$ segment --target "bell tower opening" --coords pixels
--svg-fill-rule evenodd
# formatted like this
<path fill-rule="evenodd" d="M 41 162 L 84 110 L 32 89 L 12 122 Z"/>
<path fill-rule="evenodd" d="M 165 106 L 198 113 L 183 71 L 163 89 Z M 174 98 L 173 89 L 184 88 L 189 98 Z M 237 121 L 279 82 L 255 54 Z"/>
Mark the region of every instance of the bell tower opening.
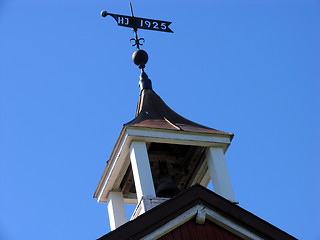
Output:
<path fill-rule="evenodd" d="M 152 177 L 156 194 L 157 197 L 164 198 L 170 198 L 172 197 L 181 191 L 197 183 L 201 184 L 195 177 L 194 172 L 201 172 L 195 171 L 204 167 L 206 147 L 196 146 L 152 142 L 146 144 L 147 146 L 148 154 Z M 124 197 L 136 194 L 136 192 L 133 173 L 131 163 L 127 169 L 125 174 L 121 182 L 120 187 Z M 202 176 L 198 177 L 198 179 L 202 179 L 207 169 L 207 168 L 202 171 Z"/>
<path fill-rule="evenodd" d="M 150 165 L 154 182 L 155 184 L 156 194 L 160 193 L 163 187 L 165 187 L 162 180 L 166 175 L 168 180 L 170 177 L 172 182 L 178 190 L 178 192 L 192 185 L 192 177 L 193 173 L 199 164 L 203 162 L 205 158 L 205 147 L 194 146 L 174 144 L 158 143 L 151 143 L 148 153 L 150 161 Z M 164 172 L 163 168 L 167 169 L 167 175 L 161 173 Z M 166 182 L 169 183 L 169 180 Z"/>

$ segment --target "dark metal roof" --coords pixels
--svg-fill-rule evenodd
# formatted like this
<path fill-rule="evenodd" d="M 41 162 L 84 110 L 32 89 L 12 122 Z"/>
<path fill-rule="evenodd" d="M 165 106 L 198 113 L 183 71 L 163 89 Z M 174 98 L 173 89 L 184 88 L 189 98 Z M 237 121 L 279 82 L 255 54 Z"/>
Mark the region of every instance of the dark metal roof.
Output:
<path fill-rule="evenodd" d="M 217 134 L 230 136 L 232 139 L 233 134 L 211 128 L 198 124 L 187 119 L 181 116 L 174 111 L 169 107 L 166 104 L 152 89 L 143 89 L 140 94 L 140 96 L 137 108 L 136 115 L 135 119 L 123 125 L 125 126 L 136 127 L 140 127 L 160 129 L 181 131 L 201 133 Z"/>
<path fill-rule="evenodd" d="M 285 232 L 233 203 L 213 192 L 199 185 L 195 185 L 190 188 L 182 192 L 170 199 L 146 212 L 135 219 L 126 223 L 100 238 L 98 240 L 105 240 L 128 239 L 133 240 L 142 238 L 153 232 L 198 204 L 204 205 L 206 207 L 215 211 L 239 225 L 264 239 L 275 240 L 297 240 L 297 239 Z"/>

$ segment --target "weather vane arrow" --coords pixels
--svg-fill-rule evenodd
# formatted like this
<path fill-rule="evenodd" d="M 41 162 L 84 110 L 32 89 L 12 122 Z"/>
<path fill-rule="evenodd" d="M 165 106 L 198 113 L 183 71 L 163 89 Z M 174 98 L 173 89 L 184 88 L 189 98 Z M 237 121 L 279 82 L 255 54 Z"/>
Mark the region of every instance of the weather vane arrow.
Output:
<path fill-rule="evenodd" d="M 174 33 L 168 26 L 173 22 L 158 20 L 143 18 L 134 17 L 131 1 L 130 6 L 131 16 L 122 15 L 110 13 L 104 10 L 101 13 L 101 17 L 105 17 L 109 15 L 114 18 L 118 25 L 124 27 L 132 28 L 135 36 L 135 38 L 131 38 L 130 41 L 134 41 L 134 44 L 131 46 L 136 46 L 137 50 L 133 53 L 132 58 L 134 63 L 139 66 L 142 72 L 140 78 L 141 86 L 147 86 L 151 88 L 151 82 L 144 71 L 145 65 L 148 60 L 148 54 L 144 50 L 140 50 L 140 46 L 143 45 L 140 41 L 144 42 L 144 38 L 138 38 L 137 30 L 140 29 L 151 30 L 165 32 L 169 32 Z"/>
<path fill-rule="evenodd" d="M 173 33 L 173 32 L 169 27 L 169 25 L 173 22 L 143 18 L 138 18 L 138 17 L 122 15 L 110 13 L 109 13 L 105 10 L 101 12 L 101 17 L 105 17 L 109 15 L 114 18 L 118 25 L 120 26 L 127 27 L 135 29 L 141 29 L 152 30 L 156 31 L 169 32 Z"/>

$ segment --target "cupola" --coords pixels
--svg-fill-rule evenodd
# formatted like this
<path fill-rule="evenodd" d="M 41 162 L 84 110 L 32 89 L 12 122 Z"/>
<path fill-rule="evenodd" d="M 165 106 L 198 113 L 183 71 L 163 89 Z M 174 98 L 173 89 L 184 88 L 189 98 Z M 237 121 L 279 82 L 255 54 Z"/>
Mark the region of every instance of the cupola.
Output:
<path fill-rule="evenodd" d="M 133 55 L 133 62 L 141 68 L 140 82 L 140 93 L 135 118 L 123 126 L 94 195 L 98 202 L 107 203 L 111 227 L 111 231 L 126 222 L 126 218 L 124 204 L 133 204 L 137 205 L 131 219 L 133 219 L 184 190 L 196 184 L 200 184 L 206 187 L 211 179 L 216 193 L 232 202 L 235 201 L 224 156 L 233 138 L 233 134 L 207 127 L 191 121 L 181 116 L 174 111 L 153 91 L 151 81 L 143 70 L 148 60 L 148 56 L 144 50 L 137 50 Z"/>

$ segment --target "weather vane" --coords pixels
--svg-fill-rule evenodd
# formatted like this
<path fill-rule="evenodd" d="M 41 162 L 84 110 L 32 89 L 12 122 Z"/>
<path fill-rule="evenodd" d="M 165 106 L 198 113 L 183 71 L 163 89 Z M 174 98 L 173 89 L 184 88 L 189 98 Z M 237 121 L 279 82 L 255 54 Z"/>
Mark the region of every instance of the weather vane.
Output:
<path fill-rule="evenodd" d="M 134 32 L 135 36 L 136 37 L 129 40 L 134 42 L 135 43 L 131 46 L 137 46 L 137 49 L 140 49 L 140 45 L 144 45 L 143 44 L 139 42 L 141 41 L 145 42 L 143 38 L 138 38 L 138 36 L 137 32 L 138 28 L 148 30 L 160 31 L 165 32 L 169 32 L 173 33 L 173 32 L 169 27 L 170 23 L 172 22 L 158 20 L 142 18 L 134 17 L 132 6 L 130 1 L 130 6 L 131 16 L 122 15 L 110 13 L 104 10 L 101 13 L 101 17 L 105 17 L 109 15 L 114 18 L 118 25 L 119 26 L 132 28 Z"/>
<path fill-rule="evenodd" d="M 130 39 L 130 41 L 134 41 L 134 44 L 131 46 L 136 46 L 137 50 L 133 53 L 132 58 L 133 62 L 141 69 L 140 81 L 139 82 L 140 89 L 152 89 L 152 84 L 146 73 L 144 71 L 145 65 L 148 61 L 148 54 L 144 50 L 140 50 L 140 46 L 143 45 L 140 41 L 144 42 L 144 38 L 138 38 L 137 32 L 138 28 L 147 30 L 151 30 L 165 32 L 169 32 L 173 33 L 169 26 L 172 22 L 151 19 L 134 17 L 132 6 L 130 1 L 130 6 L 131 16 L 122 15 L 110 13 L 104 10 L 101 13 L 101 17 L 105 17 L 109 15 L 114 18 L 119 26 L 132 28 L 135 35 L 135 38 Z"/>

